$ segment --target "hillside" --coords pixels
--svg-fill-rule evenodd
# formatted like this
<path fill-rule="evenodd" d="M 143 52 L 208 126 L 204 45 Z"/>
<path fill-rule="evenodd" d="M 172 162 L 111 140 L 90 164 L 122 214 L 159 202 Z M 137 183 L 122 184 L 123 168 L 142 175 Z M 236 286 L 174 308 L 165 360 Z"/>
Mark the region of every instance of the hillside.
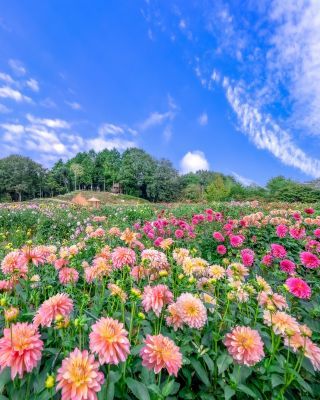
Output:
<path fill-rule="evenodd" d="M 91 191 L 75 191 L 62 195 L 57 196 L 54 198 L 62 201 L 71 202 L 74 197 L 80 195 L 86 199 L 90 199 L 90 198 L 94 197 L 100 200 L 102 205 L 113 204 L 137 204 L 148 203 L 148 201 L 137 197 L 121 194 L 112 194 L 114 193 L 99 191 L 101 192 Z"/>

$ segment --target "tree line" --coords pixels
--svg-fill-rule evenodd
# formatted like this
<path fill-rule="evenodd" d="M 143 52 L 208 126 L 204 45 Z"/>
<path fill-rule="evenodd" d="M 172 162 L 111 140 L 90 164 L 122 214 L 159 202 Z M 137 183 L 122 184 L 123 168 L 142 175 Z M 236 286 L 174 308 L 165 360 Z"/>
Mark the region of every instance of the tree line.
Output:
<path fill-rule="evenodd" d="M 180 175 L 169 160 L 165 159 L 157 160 L 142 149 L 131 148 L 121 153 L 115 149 L 98 152 L 91 150 L 87 152 L 80 152 L 74 157 L 66 161 L 60 160 L 49 169 L 27 157 L 19 155 L 13 155 L 0 159 L 0 201 L 17 201 L 54 196 L 67 193 L 76 190 L 89 190 L 110 191 L 114 183 L 120 183 L 123 193 L 143 198 L 155 202 L 171 202 L 180 200 L 197 202 L 201 201 L 246 200 L 260 199 L 271 200 L 313 202 L 320 201 L 320 190 L 310 184 L 302 184 L 285 178 L 281 176 L 271 179 L 264 188 L 256 185 L 244 186 L 232 176 L 210 171 L 201 171 Z"/>

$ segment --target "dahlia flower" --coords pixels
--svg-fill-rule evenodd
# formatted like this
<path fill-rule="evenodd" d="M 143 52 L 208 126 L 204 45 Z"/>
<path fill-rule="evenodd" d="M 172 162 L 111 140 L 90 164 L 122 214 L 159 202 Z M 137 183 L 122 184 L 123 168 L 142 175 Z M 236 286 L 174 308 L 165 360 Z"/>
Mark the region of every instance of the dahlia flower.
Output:
<path fill-rule="evenodd" d="M 130 351 L 130 344 L 127 337 L 128 333 L 124 328 L 123 324 L 111 318 L 107 317 L 108 318 L 102 318 L 95 323 L 92 327 L 92 331 L 90 334 L 90 351 L 98 355 L 100 364 L 117 364 L 126 360 Z"/>
<path fill-rule="evenodd" d="M 282 224 L 281 224 L 276 227 L 276 233 L 279 238 L 283 238 L 287 235 L 288 231 L 288 227 L 286 225 Z"/>
<path fill-rule="evenodd" d="M 274 332 L 283 336 L 292 335 L 295 333 L 299 332 L 299 325 L 295 318 L 284 312 L 278 311 L 273 314 L 266 310 L 264 313 L 264 323 L 268 326 L 272 327 Z"/>
<path fill-rule="evenodd" d="M 173 302 L 173 295 L 166 285 L 161 284 L 153 287 L 147 285 L 144 289 L 142 300 L 142 304 L 146 312 L 148 312 L 152 309 L 157 316 L 159 317 L 164 306 Z"/>
<path fill-rule="evenodd" d="M 311 289 L 309 285 L 302 279 L 300 278 L 292 277 L 287 279 L 285 284 L 288 288 L 289 292 L 295 296 L 296 297 L 303 299 L 309 299 L 311 296 Z"/>
<path fill-rule="evenodd" d="M 229 353 L 233 358 L 235 362 L 241 365 L 253 366 L 254 365 L 263 359 L 264 355 L 263 344 L 259 332 L 248 327 L 242 326 L 237 326 L 229 333 L 225 335 L 224 343 Z"/>
<path fill-rule="evenodd" d="M 183 321 L 178 311 L 176 303 L 173 303 L 168 306 L 167 310 L 169 313 L 169 314 L 166 318 L 166 322 L 168 326 L 173 326 L 174 331 L 176 331 L 183 326 Z"/>
<path fill-rule="evenodd" d="M 156 336 L 147 335 L 144 341 L 144 347 L 140 350 L 140 355 L 142 358 L 142 365 L 147 368 L 151 370 L 153 369 L 156 374 L 160 372 L 163 368 L 167 369 L 169 375 L 177 376 L 178 372 L 181 367 L 182 363 L 182 355 L 179 348 L 175 344 L 171 339 L 160 334 Z"/>
<path fill-rule="evenodd" d="M 288 273 L 289 274 L 293 274 L 295 272 L 296 268 L 296 266 L 294 262 L 290 260 L 286 259 L 280 261 L 280 269 L 284 272 Z"/>
<path fill-rule="evenodd" d="M 301 252 L 300 255 L 300 259 L 302 264 L 306 267 L 311 269 L 318 268 L 320 265 L 320 261 L 317 256 L 310 252 Z"/>
<path fill-rule="evenodd" d="M 24 254 L 18 251 L 12 251 L 5 256 L 1 263 L 1 268 L 2 272 L 6 275 L 10 275 L 16 273 L 23 276 L 23 275 L 27 274 L 28 270 L 28 263 L 26 258 Z"/>
<path fill-rule="evenodd" d="M 77 270 L 73 268 L 63 267 L 59 272 L 59 280 L 61 284 L 65 285 L 71 283 L 75 283 L 77 282 L 79 278 L 79 274 Z"/>
<path fill-rule="evenodd" d="M 200 329 L 206 324 L 207 318 L 207 312 L 206 308 L 200 299 L 196 298 L 190 293 L 182 293 L 178 298 L 176 302 L 176 308 L 179 315 L 184 323 L 190 327 Z"/>
<path fill-rule="evenodd" d="M 282 245 L 278 244 L 271 244 L 271 253 L 273 257 L 278 258 L 285 258 L 287 254 L 287 252 L 285 248 Z"/>
<path fill-rule="evenodd" d="M 136 258 L 135 252 L 132 249 L 124 247 L 116 247 L 111 254 L 112 263 L 114 268 L 119 269 L 123 268 L 126 265 L 133 266 L 135 262 Z"/>
<path fill-rule="evenodd" d="M 254 262 L 254 260 L 255 254 L 253 250 L 249 249 L 245 249 L 241 250 L 241 256 L 242 262 L 244 265 L 245 266 L 252 266 Z"/>
<path fill-rule="evenodd" d="M 34 317 L 33 321 L 36 326 L 40 326 L 38 325 L 49 327 L 51 326 L 52 322 L 57 316 L 61 316 L 65 318 L 69 317 L 73 309 L 73 302 L 67 294 L 61 293 L 50 298 L 42 303 Z"/>
<path fill-rule="evenodd" d="M 77 348 L 72 352 L 70 353 L 68 357 L 63 360 L 61 366 L 58 370 L 57 381 L 58 384 L 56 388 L 57 391 L 61 389 L 62 393 L 61 400 L 97 400 L 97 396 L 96 393 L 99 392 L 104 381 L 104 377 L 102 372 L 99 372 L 99 363 L 94 360 L 94 356 L 89 354 L 87 350 L 81 351 Z"/>
<path fill-rule="evenodd" d="M 26 323 L 18 323 L 11 325 L 11 328 L 5 328 L 3 332 L 3 336 L 0 340 L 0 367 L 1 371 L 6 367 L 11 368 L 11 379 L 13 380 L 18 374 L 21 379 L 25 372 L 31 372 L 37 365 L 41 358 L 41 354 L 43 347 L 43 343 L 41 339 L 36 327 L 34 325 Z"/>

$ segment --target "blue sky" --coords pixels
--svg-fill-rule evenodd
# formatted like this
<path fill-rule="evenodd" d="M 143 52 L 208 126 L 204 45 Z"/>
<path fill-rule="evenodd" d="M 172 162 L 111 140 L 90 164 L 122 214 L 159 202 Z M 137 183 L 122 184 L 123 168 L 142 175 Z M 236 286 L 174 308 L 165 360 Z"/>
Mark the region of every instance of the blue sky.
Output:
<path fill-rule="evenodd" d="M 156 157 L 170 158 L 181 173 L 206 168 L 237 176 L 242 182 L 264 184 L 270 177 L 281 174 L 302 181 L 320 177 L 319 142 L 320 126 L 320 13 L 319 0 L 261 0 L 133 1 L 12 0 L 0 3 L 0 157 L 15 153 L 26 154 L 50 167 L 59 158 L 67 159 L 79 151 L 117 147 L 120 151 L 133 146 L 141 147 Z"/>

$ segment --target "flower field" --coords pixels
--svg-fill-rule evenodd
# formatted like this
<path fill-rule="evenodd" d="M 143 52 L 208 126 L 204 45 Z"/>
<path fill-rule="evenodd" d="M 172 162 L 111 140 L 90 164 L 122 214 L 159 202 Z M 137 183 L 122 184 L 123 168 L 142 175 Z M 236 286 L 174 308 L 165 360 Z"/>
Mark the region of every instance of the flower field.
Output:
<path fill-rule="evenodd" d="M 124 399 L 154 400 L 159 399 L 320 399 L 320 210 L 301 205 L 276 204 L 260 205 L 256 202 L 215 204 L 207 208 L 203 205 L 157 206 L 146 205 L 105 207 L 95 212 L 61 203 L 47 202 L 0 207 L 0 399 L 61 399 L 65 400 Z"/>

